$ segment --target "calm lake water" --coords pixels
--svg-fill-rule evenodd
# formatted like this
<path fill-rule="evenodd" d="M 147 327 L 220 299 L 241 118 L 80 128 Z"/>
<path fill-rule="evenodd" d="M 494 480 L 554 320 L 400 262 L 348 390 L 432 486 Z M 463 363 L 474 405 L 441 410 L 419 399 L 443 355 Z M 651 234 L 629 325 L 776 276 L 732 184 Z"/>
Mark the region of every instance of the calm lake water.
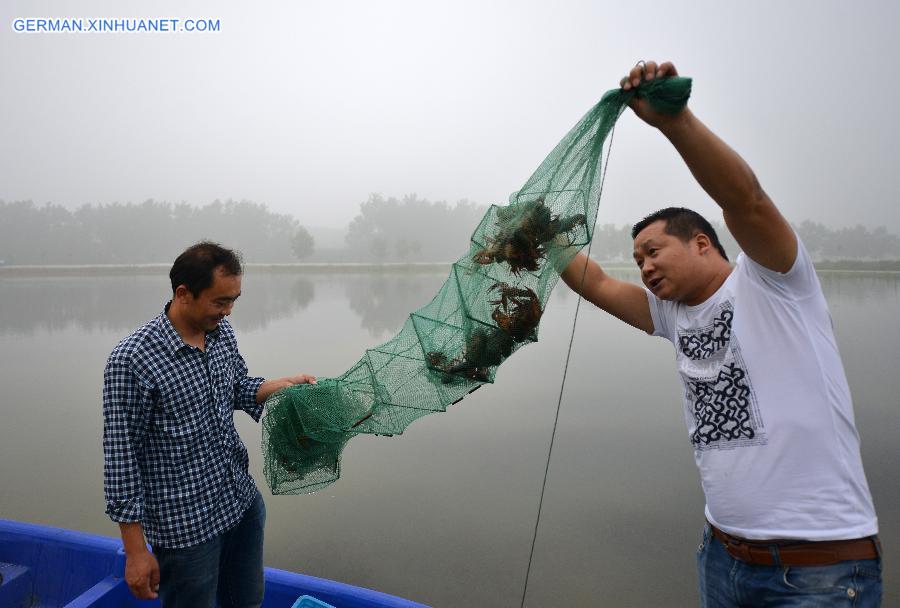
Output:
<path fill-rule="evenodd" d="M 447 412 L 419 419 L 400 438 L 357 436 L 344 452 L 343 477 L 333 486 L 312 496 L 271 496 L 263 481 L 259 426 L 240 412 L 235 421 L 251 455 L 251 468 L 268 506 L 266 564 L 373 588 L 436 606 L 519 606 L 557 400 L 577 298 L 562 285 L 555 290 L 542 323 L 539 342 L 521 350 L 501 367 L 495 384 L 470 395 Z M 580 307 L 528 592 L 526 606 L 697 606 L 694 558 L 703 520 L 703 500 L 682 413 L 671 344 L 620 324 L 589 305 Z M 4 397 L 0 405 L 0 517 L 43 523 L 108 535 L 119 533 L 103 512 L 100 383 L 106 357 L 117 341 L 162 309 L 169 293 L 164 271 L 158 277 L 0 278 L 0 376 Z M 345 371 L 364 351 L 396 334 L 408 313 L 431 300 L 447 273 L 267 274 L 249 269 L 232 320 L 251 373 L 273 377 L 301 372 L 333 377 Z M 900 606 L 900 487 L 898 483 L 900 412 L 900 274 L 821 273 L 855 404 L 865 466 L 879 516 L 885 551 L 886 606 Z"/>

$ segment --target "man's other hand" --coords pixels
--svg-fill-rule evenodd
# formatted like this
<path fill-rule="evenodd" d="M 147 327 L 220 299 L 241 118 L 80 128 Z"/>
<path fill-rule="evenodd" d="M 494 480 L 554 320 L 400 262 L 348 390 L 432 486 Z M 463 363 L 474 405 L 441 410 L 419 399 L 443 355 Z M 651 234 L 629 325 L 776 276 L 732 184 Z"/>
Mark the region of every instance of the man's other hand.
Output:
<path fill-rule="evenodd" d="M 145 550 L 126 555 L 125 580 L 133 595 L 139 599 L 157 599 L 160 576 L 158 561 L 149 550 Z"/>
<path fill-rule="evenodd" d="M 306 374 L 297 374 L 299 375 L 284 378 L 288 385 L 301 384 L 317 384 L 317 380 L 315 376 L 310 375 Z"/>
<path fill-rule="evenodd" d="M 256 403 L 262 403 L 271 395 L 276 392 L 298 384 L 317 384 L 317 380 L 315 376 L 304 374 L 298 374 L 298 375 L 269 380 L 266 380 L 259 388 L 256 395 Z"/>

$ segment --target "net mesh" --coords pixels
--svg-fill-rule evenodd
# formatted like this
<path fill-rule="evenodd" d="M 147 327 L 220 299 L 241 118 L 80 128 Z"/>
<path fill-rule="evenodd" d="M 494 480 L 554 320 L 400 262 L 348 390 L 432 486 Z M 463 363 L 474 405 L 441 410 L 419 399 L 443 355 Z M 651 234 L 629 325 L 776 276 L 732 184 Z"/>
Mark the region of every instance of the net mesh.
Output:
<path fill-rule="evenodd" d="M 518 349 L 537 340 L 540 318 L 561 270 L 592 238 L 602 184 L 601 167 L 605 142 L 619 116 L 635 94 L 646 97 L 656 111 L 673 114 L 685 106 L 691 90 L 690 78 L 676 77 L 648 82 L 631 91 L 611 90 L 567 134 L 505 206 L 492 205 L 472 234 L 469 250 L 453 264 L 448 278 L 430 303 L 411 313 L 399 333 L 387 342 L 369 349 L 348 371 L 338 377 L 320 379 L 316 385 L 297 385 L 281 391 L 266 400 L 263 431 L 264 474 L 273 494 L 311 493 L 333 483 L 340 477 L 341 453 L 348 441 L 357 434 L 399 435 L 420 416 L 443 411 L 486 383 L 493 383 L 499 366 Z"/>

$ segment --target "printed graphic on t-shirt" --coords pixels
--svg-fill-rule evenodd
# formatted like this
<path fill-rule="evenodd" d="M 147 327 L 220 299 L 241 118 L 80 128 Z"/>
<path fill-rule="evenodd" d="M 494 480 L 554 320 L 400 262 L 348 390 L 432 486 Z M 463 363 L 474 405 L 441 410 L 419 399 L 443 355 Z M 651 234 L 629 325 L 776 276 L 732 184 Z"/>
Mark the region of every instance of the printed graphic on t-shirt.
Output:
<path fill-rule="evenodd" d="M 694 360 L 707 359 L 729 344 L 733 314 L 730 304 L 726 302 L 719 314 L 710 326 L 690 331 L 679 332 L 679 348 L 686 356 Z"/>
<path fill-rule="evenodd" d="M 734 313 L 732 303 L 727 301 L 721 304 L 718 312 L 710 326 L 678 332 L 678 344 L 682 354 L 690 360 L 680 366 L 694 425 L 690 439 L 696 450 L 727 449 L 749 445 L 758 445 L 767 443 L 755 395 L 743 361 L 737 341 L 732 335 L 731 328 Z"/>

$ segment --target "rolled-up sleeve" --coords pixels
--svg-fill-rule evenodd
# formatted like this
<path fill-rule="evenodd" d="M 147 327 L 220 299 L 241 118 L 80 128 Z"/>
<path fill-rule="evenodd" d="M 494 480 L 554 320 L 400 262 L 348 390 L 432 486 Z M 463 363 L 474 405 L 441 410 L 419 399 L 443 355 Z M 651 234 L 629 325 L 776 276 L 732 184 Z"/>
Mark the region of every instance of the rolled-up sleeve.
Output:
<path fill-rule="evenodd" d="M 103 410 L 104 492 L 106 504 L 106 512 L 113 521 L 125 523 L 142 521 L 143 517 L 143 488 L 137 453 L 145 435 L 147 423 L 147 401 L 150 397 L 150 389 L 137 380 L 126 362 L 115 361 L 111 358 L 107 363 L 104 373 L 103 396 Z"/>
<path fill-rule="evenodd" d="M 234 396 L 234 409 L 239 409 L 248 413 L 254 420 L 258 422 L 263 412 L 263 404 L 256 403 L 256 396 L 259 388 L 265 380 L 263 377 L 254 377 L 248 375 L 248 369 L 244 360 L 240 353 L 235 350 L 235 373 Z"/>

